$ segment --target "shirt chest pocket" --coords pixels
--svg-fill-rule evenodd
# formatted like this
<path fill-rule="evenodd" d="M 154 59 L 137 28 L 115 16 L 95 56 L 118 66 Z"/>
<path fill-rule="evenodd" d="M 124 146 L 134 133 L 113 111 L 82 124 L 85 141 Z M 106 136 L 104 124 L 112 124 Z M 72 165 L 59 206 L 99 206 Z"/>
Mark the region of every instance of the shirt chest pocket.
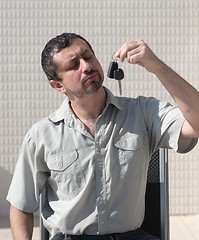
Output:
<path fill-rule="evenodd" d="M 141 170 L 142 172 L 145 167 L 146 169 L 146 162 L 145 160 L 148 155 L 148 137 L 147 133 L 131 133 L 127 132 L 127 133 L 117 136 L 114 140 L 114 144 L 116 151 L 116 155 L 117 153 L 116 159 L 118 159 L 121 176 L 126 175 L 130 177 L 135 177 L 140 174 L 139 173 Z"/>
<path fill-rule="evenodd" d="M 62 192 L 67 194 L 68 197 L 73 197 L 77 195 L 82 189 L 85 185 L 85 178 L 84 173 L 82 169 L 81 164 L 78 153 L 79 152 L 75 149 L 69 149 L 71 150 L 63 151 L 57 151 L 48 155 L 47 160 L 47 164 L 50 170 L 51 174 L 51 180 L 53 185 L 57 186 L 58 190 Z"/>

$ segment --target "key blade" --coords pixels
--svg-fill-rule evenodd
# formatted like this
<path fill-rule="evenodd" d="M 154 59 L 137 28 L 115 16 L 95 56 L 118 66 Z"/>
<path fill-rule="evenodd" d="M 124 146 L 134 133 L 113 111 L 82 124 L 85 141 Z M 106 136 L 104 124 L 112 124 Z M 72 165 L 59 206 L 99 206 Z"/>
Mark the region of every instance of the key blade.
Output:
<path fill-rule="evenodd" d="M 122 95 L 122 85 L 121 80 L 118 80 L 119 93 L 121 97 Z"/>

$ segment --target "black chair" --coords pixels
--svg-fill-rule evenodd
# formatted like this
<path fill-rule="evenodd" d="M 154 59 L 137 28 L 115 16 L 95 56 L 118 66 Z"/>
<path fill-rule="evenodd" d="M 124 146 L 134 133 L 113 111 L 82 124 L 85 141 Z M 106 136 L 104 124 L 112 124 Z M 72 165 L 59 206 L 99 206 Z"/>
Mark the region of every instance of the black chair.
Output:
<path fill-rule="evenodd" d="M 40 240 L 49 240 L 49 234 L 48 230 L 44 227 L 42 217 L 40 216 Z M 47 194 L 48 196 L 47 187 L 45 187 L 43 191 L 40 195 L 40 215 L 41 215 L 42 210 L 44 205 L 47 200 Z"/>
<path fill-rule="evenodd" d="M 168 150 L 164 149 L 158 149 L 152 156 L 149 167 L 148 174 L 146 193 L 145 210 L 145 218 L 143 223 L 142 228 L 153 235 L 158 237 L 163 240 L 169 240 L 169 208 L 168 175 Z"/>
<path fill-rule="evenodd" d="M 153 235 L 158 237 L 162 240 L 169 240 L 169 205 L 168 182 L 168 150 L 164 149 L 158 149 L 152 156 L 150 162 L 148 173 L 147 186 L 146 190 L 145 213 L 145 218 L 143 223 L 142 228 Z M 40 218 L 40 240 L 49 240 L 49 234 L 47 230 L 43 226 L 42 218 Z M 47 199 L 47 188 L 45 188 L 40 197 L 40 212 L 42 211 L 42 207 Z"/>

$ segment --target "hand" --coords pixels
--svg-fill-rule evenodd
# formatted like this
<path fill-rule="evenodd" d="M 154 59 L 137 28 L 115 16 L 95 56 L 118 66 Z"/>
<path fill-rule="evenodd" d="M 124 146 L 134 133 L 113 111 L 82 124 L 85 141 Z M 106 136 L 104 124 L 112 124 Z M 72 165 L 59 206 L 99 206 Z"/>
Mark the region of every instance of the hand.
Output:
<path fill-rule="evenodd" d="M 135 41 L 129 41 L 122 45 L 122 46 L 115 54 L 115 56 L 119 58 L 121 61 L 122 62 L 126 59 L 128 63 L 133 64 L 137 64 L 143 67 L 150 72 L 155 73 L 162 65 L 163 64 L 161 60 L 157 58 L 157 57 L 143 40 L 139 40 Z"/>

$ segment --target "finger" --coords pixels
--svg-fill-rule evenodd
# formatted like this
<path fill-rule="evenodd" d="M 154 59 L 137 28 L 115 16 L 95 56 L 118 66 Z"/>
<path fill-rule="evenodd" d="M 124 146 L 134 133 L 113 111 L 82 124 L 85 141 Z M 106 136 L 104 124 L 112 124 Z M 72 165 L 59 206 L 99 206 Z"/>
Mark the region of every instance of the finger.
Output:
<path fill-rule="evenodd" d="M 120 58 L 121 53 L 125 47 L 127 43 L 128 42 L 124 43 L 115 53 L 115 56 L 119 58 Z"/>
<path fill-rule="evenodd" d="M 134 49 L 128 52 L 127 51 L 127 55 L 126 58 L 128 63 L 133 63 L 134 64 L 135 63 L 135 59 L 139 58 L 138 57 L 139 52 L 140 54 L 140 48 L 138 47 Z"/>
<path fill-rule="evenodd" d="M 122 47 L 115 53 L 116 57 L 121 58 L 119 59 L 123 62 L 125 58 L 127 58 L 128 53 L 139 47 L 139 42 L 137 41 L 129 41 L 122 45 Z"/>
<path fill-rule="evenodd" d="M 137 54 L 132 55 L 127 58 L 127 62 L 131 64 L 137 64 L 137 63 L 141 61 L 139 61 L 140 57 L 138 52 Z"/>
<path fill-rule="evenodd" d="M 123 62 L 126 57 L 127 59 L 127 56 L 128 52 L 135 48 L 136 48 L 136 46 L 134 42 L 127 42 L 123 45 L 122 46 L 121 48 L 120 48 L 118 56 L 122 62 Z"/>

